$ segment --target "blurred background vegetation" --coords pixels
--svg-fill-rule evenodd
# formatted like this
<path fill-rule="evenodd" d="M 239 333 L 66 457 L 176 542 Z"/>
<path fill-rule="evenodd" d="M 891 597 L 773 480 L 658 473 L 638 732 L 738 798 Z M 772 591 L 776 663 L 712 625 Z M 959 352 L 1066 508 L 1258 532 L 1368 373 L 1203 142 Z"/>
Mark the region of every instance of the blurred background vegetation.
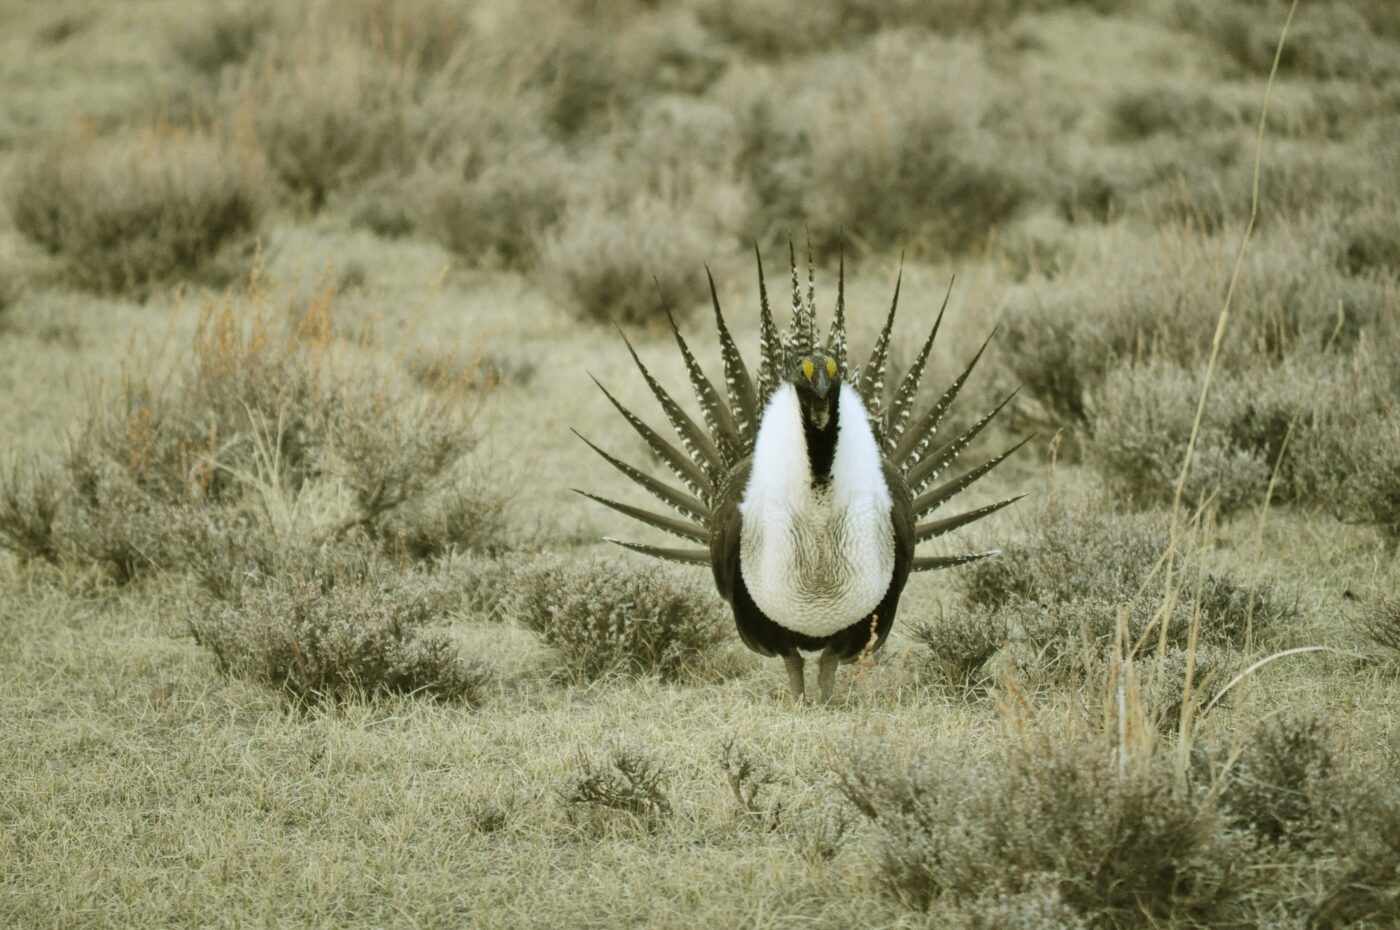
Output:
<path fill-rule="evenodd" d="M 1400 919 L 1400 724 L 1394 680 L 1400 665 L 1400 410 L 1400 5 L 1393 0 L 1303 0 L 1291 25 L 1264 127 L 1258 209 L 1183 490 L 1183 514 L 1171 513 L 1216 327 L 1246 223 L 1265 84 L 1289 5 L 1285 0 L 350 0 L 80 3 L 0 0 L 0 511 L 0 750 L 0 925 L 389 924 L 412 912 L 431 925 L 785 925 L 1385 927 Z M 820 713 L 782 704 L 776 672 L 741 652 L 706 578 L 598 555 L 598 537 L 616 525 L 567 492 L 613 479 L 567 432 L 575 426 L 626 459 L 643 448 L 586 381 L 590 370 L 636 410 L 646 403 L 609 321 L 623 323 L 661 380 L 682 383 L 662 299 L 708 360 L 706 265 L 745 351 L 756 344 L 754 246 L 780 269 L 790 239 L 813 249 L 825 307 L 839 255 L 846 262 L 854 344 L 868 346 L 901 266 L 905 291 L 892 362 L 907 367 L 952 273 L 958 282 L 934 364 L 955 372 L 996 323 L 1000 332 L 953 418 L 967 422 L 1019 383 L 1024 389 L 991 433 L 1042 437 L 970 496 L 1039 492 L 984 533 L 1005 555 L 960 574 L 915 581 L 891 647 Z"/>

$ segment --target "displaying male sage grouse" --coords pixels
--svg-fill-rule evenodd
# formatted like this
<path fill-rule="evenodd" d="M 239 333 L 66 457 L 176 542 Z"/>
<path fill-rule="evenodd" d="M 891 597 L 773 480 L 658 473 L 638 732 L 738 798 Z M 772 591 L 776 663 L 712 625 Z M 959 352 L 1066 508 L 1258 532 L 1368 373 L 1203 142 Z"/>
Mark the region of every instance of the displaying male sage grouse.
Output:
<path fill-rule="evenodd" d="M 725 397 L 709 381 L 667 312 L 706 426 L 702 429 L 652 376 L 628 341 L 629 351 L 680 440 L 679 449 L 598 386 L 685 488 L 671 486 L 614 457 L 581 436 L 599 455 L 680 515 L 659 514 L 585 492 L 593 500 L 696 545 L 683 549 L 609 540 L 634 551 L 678 563 L 710 565 L 718 590 L 731 605 L 739 633 L 746 645 L 762 655 L 784 657 L 794 698 L 804 697 L 803 652 L 820 652 L 818 687 L 823 702 L 832 696 L 836 666 L 877 650 L 889 634 L 909 572 L 952 568 L 996 553 L 916 557 L 916 545 L 978 520 L 1019 499 L 1012 498 L 942 519 L 919 522 L 989 471 L 1026 441 L 959 475 L 939 482 L 945 471 L 1011 397 L 959 435 L 934 445 L 937 428 L 986 347 L 986 342 L 938 401 L 922 412 L 913 409 L 919 386 L 948 298 L 914 362 L 886 402 L 885 377 L 899 290 L 897 279 L 888 316 L 867 364 L 859 370 L 848 363 L 842 261 L 834 317 L 825 346 L 819 345 L 810 255 L 805 301 L 792 255 L 792 318 L 781 338 L 774 323 L 759 258 L 760 354 L 755 383 L 724 321 L 712 278 L 710 288 L 724 369 Z"/>

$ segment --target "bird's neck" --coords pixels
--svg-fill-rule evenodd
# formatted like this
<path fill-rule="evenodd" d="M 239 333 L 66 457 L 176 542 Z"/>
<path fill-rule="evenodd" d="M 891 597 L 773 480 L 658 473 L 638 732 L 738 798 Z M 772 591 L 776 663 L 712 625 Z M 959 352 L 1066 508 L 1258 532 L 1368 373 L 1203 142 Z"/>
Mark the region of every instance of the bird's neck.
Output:
<path fill-rule="evenodd" d="M 778 387 L 760 421 L 745 498 L 748 503 L 771 502 L 787 507 L 805 506 L 815 490 L 829 490 L 833 500 L 839 502 L 872 497 L 884 501 L 888 496 L 883 475 L 881 453 L 859 396 L 849 385 L 842 385 L 827 428 L 819 431 L 804 421 L 796 392 L 790 384 Z"/>
<path fill-rule="evenodd" d="M 803 417 L 803 431 L 813 486 L 824 487 L 830 483 L 832 468 L 836 455 L 837 439 L 839 432 L 840 398 L 839 389 L 833 391 L 829 418 L 824 428 L 819 428 L 807 418 Z"/>

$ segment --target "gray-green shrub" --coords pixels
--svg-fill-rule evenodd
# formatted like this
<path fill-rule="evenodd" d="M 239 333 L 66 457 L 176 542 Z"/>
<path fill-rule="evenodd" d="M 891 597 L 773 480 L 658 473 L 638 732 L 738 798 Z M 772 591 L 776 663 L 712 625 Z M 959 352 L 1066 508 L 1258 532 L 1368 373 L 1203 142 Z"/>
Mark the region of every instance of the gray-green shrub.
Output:
<path fill-rule="evenodd" d="M 984 666 L 1004 646 L 1009 634 L 1006 612 L 995 610 L 963 609 L 943 614 L 935 621 L 921 621 L 910 628 L 910 636 L 924 647 L 934 669 L 951 684 L 958 687 L 975 687 Z"/>
<path fill-rule="evenodd" d="M 248 61 L 273 24 L 272 9 L 261 0 L 222 0 L 216 3 L 201 6 L 172 30 L 168 40 L 174 55 L 194 73 L 208 78 L 219 78 L 226 70 L 238 68 Z"/>
<path fill-rule="evenodd" d="M 1004 546 L 1000 556 L 968 566 L 958 578 L 966 602 L 978 612 L 998 611 L 1042 654 L 1052 659 L 1074 650 L 1083 633 L 1100 648 L 1113 642 L 1121 615 L 1127 615 L 1127 633 L 1136 640 L 1162 612 L 1164 600 L 1160 571 L 1154 583 L 1147 580 L 1170 545 L 1169 517 L 1163 512 L 1125 513 L 1100 509 L 1085 496 L 1054 501 L 1026 511 L 1027 538 Z M 1267 580 L 1251 584 L 1227 572 L 1182 568 L 1185 556 L 1177 556 L 1176 596 L 1168 617 L 1168 643 L 1178 649 L 1186 646 L 1193 618 L 1198 610 L 1200 642 L 1218 647 L 1241 646 L 1269 630 L 1278 628 L 1299 613 L 1296 601 Z"/>
<path fill-rule="evenodd" d="M 113 137 L 79 136 L 21 157 L 10 182 L 9 203 L 16 229 L 44 250 L 61 259 L 74 282 L 101 291 L 142 291 L 155 284 L 198 275 L 220 251 L 249 241 L 263 217 L 266 187 L 259 160 L 229 133 L 151 128 Z"/>
<path fill-rule="evenodd" d="M 1240 917 L 1246 904 L 1248 842 L 1229 828 L 1208 791 L 1184 784 L 1166 757 L 1136 761 L 1122 768 L 1110 747 L 1088 739 L 1040 739 L 997 750 L 990 758 L 970 759 L 965 751 L 940 752 L 905 760 L 877 740 L 855 745 L 837 772 L 843 794 L 875 827 L 880 880 L 901 897 L 922 908 L 990 901 L 1025 895 L 1045 895 L 1095 926 L 1132 927 L 1144 920 L 1220 925 Z"/>
<path fill-rule="evenodd" d="M 518 621 L 556 651 L 565 670 L 586 681 L 612 674 L 657 675 L 669 681 L 693 672 L 728 638 L 728 613 L 703 579 L 687 576 L 665 566 L 635 567 L 631 562 L 602 558 L 581 559 L 558 556 L 541 556 L 521 564 L 509 606 Z"/>
<path fill-rule="evenodd" d="M 504 510 L 508 492 L 484 482 L 467 457 L 479 437 L 472 425 L 472 395 L 455 392 L 420 394 L 360 370 L 337 371 L 330 358 L 332 291 L 287 316 L 271 292 L 254 292 L 245 307 L 210 305 L 186 362 L 170 373 L 136 364 L 119 390 L 94 395 L 67 450 L 51 458 L 30 460 L 0 479 L 0 545 L 34 558 L 74 560 L 106 566 L 114 580 L 124 583 L 149 568 L 188 567 L 201 571 L 222 544 L 206 530 L 210 521 L 240 529 L 242 546 L 306 538 L 325 540 L 358 530 L 401 558 L 429 559 L 462 548 L 498 548 L 506 526 Z M 300 500 L 316 486 L 336 489 L 336 505 L 308 519 Z"/>
<path fill-rule="evenodd" d="M 695 220 L 687 206 L 656 195 L 644 195 L 620 209 L 595 201 L 571 205 L 559 223 L 542 236 L 540 259 L 547 285 L 558 300 L 586 319 L 636 324 L 657 324 L 664 320 L 663 301 L 679 314 L 697 305 L 705 296 L 704 262 L 715 254 L 716 233 Z"/>
<path fill-rule="evenodd" d="M 929 255 L 961 252 L 982 244 L 989 231 L 1010 217 L 1027 194 L 1024 175 L 1011 160 L 1018 148 L 999 148 L 982 123 L 989 103 L 977 89 L 992 82 L 978 49 L 968 43 L 902 33 L 873 36 L 864 48 L 828 54 L 789 68 L 733 74 L 726 91 L 738 110 L 749 141 L 743 163 L 757 193 L 765 223 L 808 224 L 817 250 L 833 252 L 843 231 L 854 240 L 876 248 L 903 246 Z M 927 87 L 957 86 L 958 93 L 927 93 Z"/>
<path fill-rule="evenodd" d="M 358 566 L 345 558 L 326 568 L 323 557 L 285 551 L 276 575 L 242 588 L 234 599 L 209 601 L 193 608 L 187 622 L 196 642 L 212 652 L 220 672 L 266 684 L 307 705 L 380 692 L 424 694 L 441 700 L 479 702 L 489 675 L 478 665 L 465 659 L 448 635 L 436 626 L 450 613 L 457 597 L 441 580 L 384 565 L 370 552 Z"/>
<path fill-rule="evenodd" d="M 1386 596 L 1381 596 L 1361 606 L 1358 611 L 1357 624 L 1362 635 L 1370 642 L 1394 654 L 1400 654 L 1400 599 Z"/>
<path fill-rule="evenodd" d="M 1333 779 L 1339 764 L 1325 717 L 1315 714 L 1286 714 L 1263 721 L 1244 737 L 1240 752 L 1221 793 L 1222 804 L 1230 817 L 1268 842 L 1310 843 L 1336 815 Z"/>

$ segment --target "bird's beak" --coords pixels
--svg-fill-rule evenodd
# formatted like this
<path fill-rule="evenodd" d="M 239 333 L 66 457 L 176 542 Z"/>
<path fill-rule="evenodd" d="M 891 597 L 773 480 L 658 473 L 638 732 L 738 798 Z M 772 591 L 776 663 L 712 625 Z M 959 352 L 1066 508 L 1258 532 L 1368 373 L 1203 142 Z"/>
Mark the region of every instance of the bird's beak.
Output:
<path fill-rule="evenodd" d="M 826 374 L 824 370 L 819 370 L 812 382 L 813 390 L 817 397 L 824 400 L 826 399 L 830 390 L 832 383 L 830 379 Z"/>

